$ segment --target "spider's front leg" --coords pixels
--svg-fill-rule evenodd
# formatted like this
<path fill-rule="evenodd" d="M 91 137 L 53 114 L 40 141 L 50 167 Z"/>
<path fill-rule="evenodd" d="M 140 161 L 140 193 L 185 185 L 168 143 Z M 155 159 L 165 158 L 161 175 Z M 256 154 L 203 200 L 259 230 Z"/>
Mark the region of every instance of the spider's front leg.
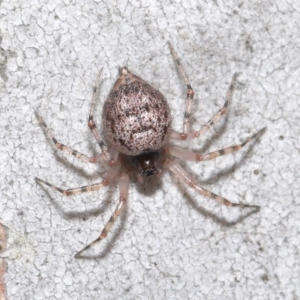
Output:
<path fill-rule="evenodd" d="M 199 186 L 194 180 L 178 163 L 173 160 L 172 161 L 168 161 L 165 167 L 166 167 L 173 173 L 177 176 L 190 187 L 192 188 L 202 195 L 211 199 L 223 205 L 228 206 L 246 208 L 244 207 L 249 207 L 258 209 L 260 207 L 255 205 L 250 205 L 239 203 L 235 203 L 231 202 L 223 197 L 222 197 L 211 192 Z"/>
<path fill-rule="evenodd" d="M 191 161 L 201 161 L 212 160 L 216 158 L 217 157 L 231 153 L 238 151 L 247 144 L 254 139 L 260 135 L 264 132 L 265 128 L 261 129 L 257 133 L 250 137 L 240 144 L 221 149 L 210 153 L 204 154 L 200 154 L 190 150 L 181 148 L 182 147 L 170 146 L 169 148 L 169 152 L 171 155 L 184 160 Z"/>
<path fill-rule="evenodd" d="M 81 250 L 75 255 L 76 258 L 80 257 L 83 252 L 89 249 L 99 242 L 105 238 L 111 229 L 117 219 L 122 213 L 123 211 L 128 198 L 129 182 L 129 177 L 126 173 L 122 173 L 119 184 L 120 194 L 119 202 L 117 207 L 102 231 L 99 237 L 91 243 L 89 244 Z"/>
<path fill-rule="evenodd" d="M 95 191 L 103 188 L 109 185 L 114 179 L 118 173 L 120 169 L 121 166 L 119 162 L 109 168 L 102 182 L 97 183 L 77 188 L 74 188 L 65 190 L 51 184 L 39 178 L 36 178 L 36 181 L 44 184 L 48 186 L 54 190 L 59 192 L 66 196 L 77 195 L 87 192 Z"/>

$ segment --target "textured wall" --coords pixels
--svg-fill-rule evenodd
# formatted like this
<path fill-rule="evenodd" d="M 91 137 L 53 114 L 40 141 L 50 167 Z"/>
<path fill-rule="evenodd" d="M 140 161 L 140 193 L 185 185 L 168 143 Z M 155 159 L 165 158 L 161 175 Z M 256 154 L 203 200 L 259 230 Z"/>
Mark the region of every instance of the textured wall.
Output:
<path fill-rule="evenodd" d="M 295 299 L 299 299 L 299 253 L 300 187 L 299 183 L 300 83 L 299 29 L 300 7 L 297 1 L 226 1 L 219 1 L 121 1 L 64 1 L 33 1 L 3 0 L 0 4 L 0 129 L 0 220 L 8 229 L 7 250 L 0 256 L 6 259 L 8 267 L 5 277 L 8 299 Z M 223 207 L 193 192 L 168 174 L 164 175 L 160 186 L 150 185 L 146 189 L 131 182 L 127 211 L 108 238 L 89 252 L 89 259 L 75 259 L 73 254 L 97 237 L 111 214 L 118 200 L 117 183 L 112 184 L 107 190 L 69 198 L 34 183 L 37 176 L 63 188 L 81 186 L 99 181 L 105 170 L 102 165 L 88 165 L 57 152 L 46 137 L 34 114 L 37 108 L 59 141 L 91 156 L 99 150 L 87 126 L 87 119 L 93 84 L 99 71 L 103 67 L 103 76 L 97 108 L 96 120 L 99 126 L 102 104 L 118 74 L 118 67 L 125 65 L 161 91 L 171 104 L 175 129 L 179 130 L 182 124 L 185 87 L 177 72 L 166 42 L 170 40 L 181 56 L 195 92 L 193 129 L 200 128 L 222 105 L 233 74 L 239 72 L 238 83 L 227 117 L 201 139 L 188 144 L 191 149 L 204 153 L 235 144 L 267 125 L 267 130 L 260 140 L 237 153 L 199 164 L 186 162 L 185 168 L 192 173 L 202 186 L 233 201 L 261 205 L 261 211 L 251 215 L 249 210 Z"/>

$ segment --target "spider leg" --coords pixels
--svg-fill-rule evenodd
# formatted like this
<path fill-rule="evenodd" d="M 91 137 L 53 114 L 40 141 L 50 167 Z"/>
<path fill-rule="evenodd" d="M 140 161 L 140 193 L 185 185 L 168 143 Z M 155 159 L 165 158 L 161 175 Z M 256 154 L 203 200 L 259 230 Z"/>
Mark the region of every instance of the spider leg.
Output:
<path fill-rule="evenodd" d="M 237 78 L 238 73 L 235 73 L 232 78 L 232 80 L 226 95 L 225 102 L 222 108 L 216 113 L 214 117 L 203 126 L 201 130 L 197 131 L 191 132 L 189 138 L 191 139 L 196 138 L 200 136 L 205 134 L 214 124 L 216 124 L 227 111 L 229 103 L 231 101 L 233 94 L 234 89 L 236 84 Z"/>
<path fill-rule="evenodd" d="M 254 205 L 250 205 L 239 203 L 235 203 L 231 202 L 225 198 L 217 195 L 203 188 L 196 184 L 192 177 L 177 163 L 174 161 L 169 161 L 166 166 L 168 168 L 183 181 L 186 183 L 200 194 L 213 200 L 221 204 L 226 206 L 239 207 L 243 208 L 248 207 L 258 208 L 259 206 Z"/>
<path fill-rule="evenodd" d="M 82 253 L 92 247 L 97 243 L 104 239 L 107 235 L 116 221 L 123 211 L 128 198 L 129 181 L 129 177 L 127 174 L 123 173 L 120 177 L 119 187 L 120 191 L 120 197 L 119 202 L 114 212 L 105 226 L 101 233 L 99 237 L 91 243 L 86 246 L 75 255 L 77 259 L 81 254 Z"/>
<path fill-rule="evenodd" d="M 178 147 L 172 146 L 169 147 L 169 152 L 171 155 L 184 160 L 193 161 L 203 161 L 215 159 L 216 157 L 235 152 L 239 150 L 243 147 L 248 143 L 254 139 L 263 132 L 265 128 L 262 129 L 252 136 L 246 139 L 245 141 L 240 144 L 221 149 L 207 154 L 199 154 L 189 150 Z"/>
<path fill-rule="evenodd" d="M 188 140 L 193 139 L 205 134 L 214 124 L 216 124 L 227 111 L 230 100 L 231 101 L 236 83 L 238 73 L 235 73 L 232 78 L 232 80 L 225 99 L 225 102 L 222 108 L 215 114 L 213 118 L 206 123 L 202 128 L 202 130 L 189 132 L 186 137 L 179 132 L 175 131 L 172 132 L 171 137 L 172 138 L 178 140 L 182 140 L 186 139 Z"/>
<path fill-rule="evenodd" d="M 77 188 L 74 188 L 65 190 L 55 186 L 39 178 L 36 178 L 36 181 L 44 184 L 61 193 L 66 196 L 77 195 L 87 192 L 95 191 L 103 188 L 109 185 L 119 172 L 121 166 L 119 162 L 109 168 L 102 182 L 97 183 Z"/>
<path fill-rule="evenodd" d="M 187 87 L 187 97 L 185 103 L 185 108 L 183 126 L 183 131 L 184 132 L 180 133 L 181 138 L 180 139 L 184 140 L 188 137 L 187 136 L 190 131 L 190 121 L 191 113 L 193 102 L 194 92 L 184 68 L 182 65 L 178 56 L 170 42 L 168 42 L 169 46 L 170 49 L 177 66 L 177 68 Z"/>
<path fill-rule="evenodd" d="M 100 83 L 101 73 L 102 75 L 102 70 L 101 70 L 98 75 L 94 86 L 93 89 L 92 99 L 90 109 L 88 121 L 88 126 L 101 149 L 102 153 L 103 154 L 106 161 L 108 161 L 110 160 L 110 156 L 108 152 L 107 148 L 104 142 L 101 137 L 99 132 L 94 121 L 94 115 L 95 103 L 97 95 L 98 88 Z"/>
<path fill-rule="evenodd" d="M 85 162 L 95 163 L 104 160 L 104 158 L 102 154 L 96 156 L 90 157 L 75 150 L 57 141 L 58 140 L 54 137 L 52 132 L 43 119 L 36 111 L 35 113 L 39 121 L 43 127 L 44 131 L 47 136 L 54 144 L 57 149 L 67 154 L 70 154 L 74 156 L 79 160 Z"/>

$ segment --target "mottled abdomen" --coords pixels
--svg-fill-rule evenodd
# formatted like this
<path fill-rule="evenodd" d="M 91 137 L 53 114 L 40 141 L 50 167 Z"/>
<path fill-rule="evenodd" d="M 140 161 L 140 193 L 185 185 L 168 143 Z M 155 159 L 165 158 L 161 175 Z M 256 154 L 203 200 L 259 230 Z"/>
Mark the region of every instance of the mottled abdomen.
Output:
<path fill-rule="evenodd" d="M 130 73 L 126 67 L 119 70 L 120 75 L 109 95 L 104 105 L 103 116 L 103 123 L 108 141 L 120 152 L 129 155 L 137 155 L 148 151 L 160 149 L 169 139 L 171 131 L 171 118 L 170 109 L 164 96 L 140 78 Z"/>

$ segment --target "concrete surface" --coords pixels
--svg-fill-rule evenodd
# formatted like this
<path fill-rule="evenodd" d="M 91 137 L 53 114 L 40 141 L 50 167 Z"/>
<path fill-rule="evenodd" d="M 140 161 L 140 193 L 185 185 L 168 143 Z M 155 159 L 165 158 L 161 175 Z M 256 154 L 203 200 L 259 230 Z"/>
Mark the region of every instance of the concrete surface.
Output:
<path fill-rule="evenodd" d="M 263 299 L 300 299 L 299 239 L 300 217 L 299 141 L 300 125 L 300 55 L 300 6 L 298 1 L 211 1 L 124 1 L 66 1 L 32 1 L 2 0 L 0 4 L 0 94 L 1 127 L 0 176 L 0 220 L 8 229 L 7 250 L 0 256 L 6 259 L 8 269 L 5 278 L 8 299 Z M 57 152 L 47 139 L 34 114 L 37 108 L 60 141 L 90 155 L 100 152 L 86 124 L 93 85 L 99 70 L 104 68 L 96 119 L 101 126 L 101 107 L 118 73 L 118 67 L 125 65 L 163 92 L 171 105 L 176 129 L 181 129 L 185 88 L 177 72 L 166 42 L 170 40 L 182 59 L 195 91 L 194 129 L 200 128 L 222 106 L 232 75 L 239 71 L 238 83 L 227 117 L 201 139 L 189 144 L 190 148 L 204 153 L 236 144 L 266 125 L 267 130 L 261 138 L 238 153 L 198 164 L 188 162 L 181 164 L 198 179 L 200 185 L 235 202 L 259 205 L 261 210 L 253 214 L 250 209 L 225 208 L 193 192 L 166 173 L 161 183 L 144 188 L 131 183 L 128 205 L 125 215 L 115 226 L 107 240 L 90 251 L 85 259 L 74 259 L 75 253 L 98 236 L 119 200 L 116 182 L 107 190 L 69 198 L 34 183 L 37 176 L 64 188 L 81 186 L 99 181 L 105 170 L 102 165 L 88 165 Z"/>

